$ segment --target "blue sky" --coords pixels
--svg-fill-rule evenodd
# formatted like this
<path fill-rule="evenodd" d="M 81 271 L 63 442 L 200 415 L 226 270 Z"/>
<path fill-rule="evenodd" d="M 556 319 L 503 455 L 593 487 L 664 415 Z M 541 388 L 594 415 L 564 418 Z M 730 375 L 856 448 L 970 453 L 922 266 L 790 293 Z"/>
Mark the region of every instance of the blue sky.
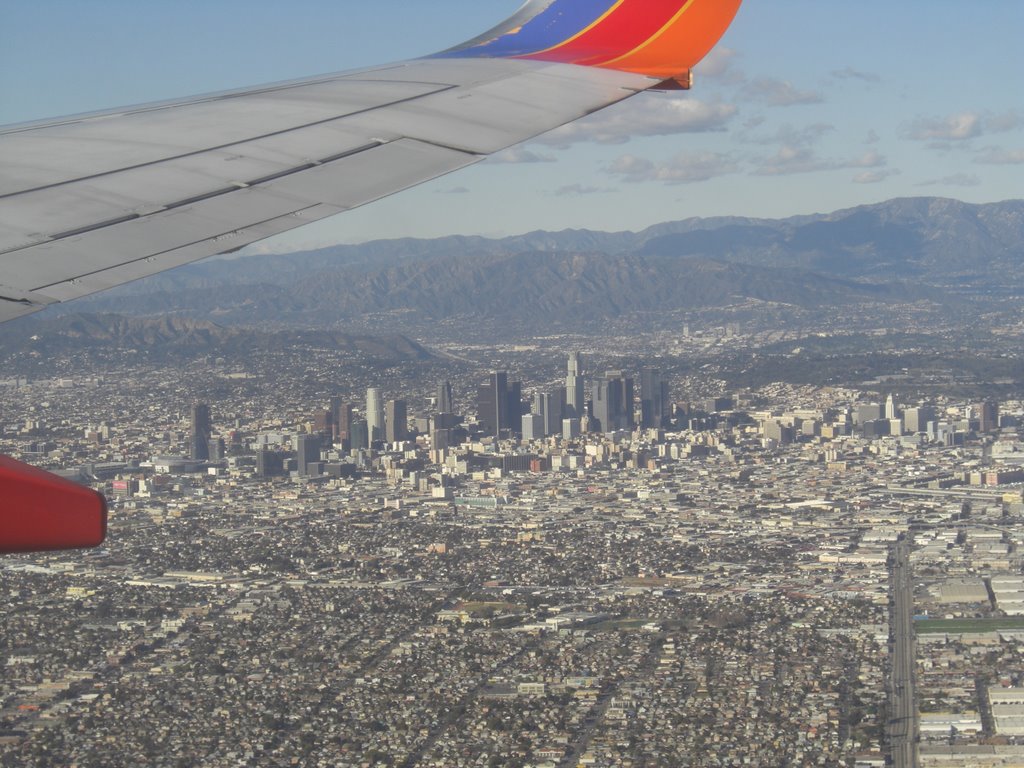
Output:
<path fill-rule="evenodd" d="M 935 195 L 984 202 L 1024 196 L 1024 6 L 1020 0 L 859 0 L 747 0 L 719 49 L 696 70 L 696 89 L 685 95 L 644 95 L 459 173 L 257 246 L 262 250 L 283 250 L 386 237 L 461 234 L 507 235 L 538 229 L 637 229 L 660 221 L 713 215 L 782 216 L 820 212 L 902 196 Z M 356 1 L 352 0 L 88 0 L 0 0 L 0 123 L 16 122 L 347 69 L 425 54 L 472 37 L 518 8 L 517 0 Z"/>

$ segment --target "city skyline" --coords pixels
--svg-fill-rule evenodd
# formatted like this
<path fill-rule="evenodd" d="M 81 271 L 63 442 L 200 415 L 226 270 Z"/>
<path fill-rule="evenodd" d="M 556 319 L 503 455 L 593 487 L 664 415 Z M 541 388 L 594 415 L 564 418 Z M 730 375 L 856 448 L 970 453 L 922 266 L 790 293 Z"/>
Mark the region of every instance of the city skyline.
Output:
<path fill-rule="evenodd" d="M 1016 315 L 985 312 L 935 323 L 901 304 L 888 309 L 913 327 L 889 334 L 875 302 L 861 309 L 838 308 L 833 322 L 763 325 L 714 310 L 664 332 L 601 325 L 591 336 L 538 334 L 528 344 L 488 338 L 479 328 L 438 355 L 372 358 L 364 348 L 332 346 L 322 334 L 278 343 L 185 348 L 168 357 L 152 339 L 95 347 L 79 334 L 64 353 L 37 346 L 6 359 L 12 378 L 1 379 L 0 451 L 89 485 L 110 499 L 110 535 L 99 549 L 9 558 L 0 564 L 5 634 L 0 646 L 0 760 L 35 768 L 73 760 L 83 766 L 161 761 L 352 766 L 385 760 L 424 767 L 464 761 L 507 765 L 644 762 L 718 768 L 725 764 L 879 763 L 905 752 L 946 768 L 1004 740 L 997 757 L 1019 759 L 1020 631 L 1024 631 L 1024 420 Z M 552 432 L 548 419 L 583 372 L 589 381 L 617 382 L 635 429 L 582 432 L 574 417 Z M 503 382 L 506 418 L 516 401 L 534 435 L 484 434 L 474 393 Z M 210 445 L 223 441 L 224 456 L 193 462 L 187 455 L 209 411 Z M 363 409 L 384 402 L 385 439 L 371 444 Z M 842 382 L 807 384 L 823 347 Z M 743 376 L 756 357 L 768 358 L 768 374 L 757 384 Z M 663 428 L 644 428 L 657 407 L 673 403 Z M 392 443 L 403 401 L 411 433 Z M 918 640 L 901 642 L 892 665 L 889 632 Z"/>

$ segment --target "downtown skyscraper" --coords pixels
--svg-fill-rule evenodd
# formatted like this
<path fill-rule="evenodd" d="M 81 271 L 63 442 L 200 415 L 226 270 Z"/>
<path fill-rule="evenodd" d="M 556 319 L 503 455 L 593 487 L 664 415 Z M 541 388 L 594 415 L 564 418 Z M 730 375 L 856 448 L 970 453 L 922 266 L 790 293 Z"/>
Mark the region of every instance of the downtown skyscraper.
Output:
<path fill-rule="evenodd" d="M 386 440 L 389 444 L 403 441 L 408 438 L 407 413 L 407 405 L 405 400 L 399 399 L 387 401 L 385 408 L 386 434 Z"/>
<path fill-rule="evenodd" d="M 662 427 L 671 414 L 671 406 L 669 395 L 668 382 L 657 368 L 645 368 L 641 369 L 640 380 L 641 414 L 641 427 L 649 429 Z"/>
<path fill-rule="evenodd" d="M 603 432 L 632 429 L 634 425 L 633 407 L 634 391 L 634 380 L 620 371 L 608 371 L 603 376 L 595 378 L 593 382 L 593 404 L 594 416 L 598 423 L 599 430 Z"/>
<path fill-rule="evenodd" d="M 566 383 L 565 389 L 566 395 L 565 401 L 566 403 L 565 418 L 581 418 L 585 412 L 585 396 L 582 358 L 580 352 L 571 352 L 568 359 Z"/>
<path fill-rule="evenodd" d="M 447 380 L 438 386 L 435 408 L 437 413 L 455 413 L 454 404 L 453 389 L 450 381 Z"/>
<path fill-rule="evenodd" d="M 366 406 L 366 413 L 365 415 L 371 444 L 376 441 L 385 439 L 385 424 L 384 403 L 378 388 L 372 387 L 367 389 Z"/>
<path fill-rule="evenodd" d="M 304 476 L 310 475 L 309 468 L 310 464 L 320 461 L 321 453 L 321 446 L 320 437 L 316 435 L 303 434 L 298 436 L 296 444 L 296 456 L 297 470 L 299 475 Z"/>
<path fill-rule="evenodd" d="M 498 436 L 503 431 L 519 432 L 521 428 L 522 404 L 521 383 L 517 381 L 509 384 L 507 371 L 497 371 L 491 373 L 486 384 L 479 386 L 477 400 L 478 421 L 482 426 L 486 435 Z"/>
<path fill-rule="evenodd" d="M 348 438 L 350 426 L 353 416 L 354 405 L 346 401 L 340 396 L 334 396 L 330 398 L 330 404 L 331 420 L 333 432 L 332 436 L 335 441 L 340 442 Z"/>
<path fill-rule="evenodd" d="M 191 409 L 190 432 L 190 450 L 189 455 L 192 460 L 201 461 L 209 461 L 209 442 L 212 432 L 210 412 L 209 405 L 202 403 L 196 403 Z"/>

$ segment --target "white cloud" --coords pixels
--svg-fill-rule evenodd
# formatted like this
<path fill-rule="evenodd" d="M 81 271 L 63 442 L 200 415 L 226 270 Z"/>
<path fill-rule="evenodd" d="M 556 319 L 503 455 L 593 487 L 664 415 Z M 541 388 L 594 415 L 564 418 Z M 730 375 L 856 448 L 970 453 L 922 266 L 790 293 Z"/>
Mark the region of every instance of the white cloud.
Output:
<path fill-rule="evenodd" d="M 632 99 L 626 104 L 611 107 L 586 118 L 561 127 L 537 139 L 538 143 L 563 148 L 579 142 L 594 142 L 604 144 L 626 143 L 633 136 L 663 136 L 687 133 L 723 131 L 738 109 L 733 105 L 719 102 L 704 102 L 688 97 L 648 95 Z"/>
<path fill-rule="evenodd" d="M 886 165 L 886 158 L 874 149 L 865 153 L 850 164 L 854 167 L 869 168 L 878 168 Z"/>
<path fill-rule="evenodd" d="M 894 169 L 883 169 L 877 170 L 865 171 L 855 175 L 852 180 L 855 184 L 868 184 L 879 183 L 892 176 L 899 175 L 901 171 Z"/>
<path fill-rule="evenodd" d="M 942 142 L 960 142 L 972 139 L 986 134 L 1008 132 L 1024 125 L 1024 121 L 1019 114 L 1012 112 L 995 115 L 973 111 L 965 111 L 941 117 L 922 117 L 911 123 L 906 132 L 907 136 L 913 140 L 936 142 L 937 148 L 947 148 Z"/>
<path fill-rule="evenodd" d="M 886 158 L 876 151 L 871 150 L 856 158 L 840 160 L 819 157 L 814 149 L 809 146 L 798 146 L 789 144 L 781 147 L 775 155 L 763 159 L 758 167 L 752 172 L 756 175 L 771 176 L 789 175 L 850 168 L 883 168 L 887 163 Z"/>
<path fill-rule="evenodd" d="M 970 112 L 964 112 L 938 118 L 920 118 L 913 122 L 908 131 L 909 138 L 922 141 L 961 141 L 977 137 L 982 134 L 982 118 L 978 113 Z"/>
<path fill-rule="evenodd" d="M 835 168 L 835 164 L 831 162 L 818 157 L 813 148 L 788 145 L 784 145 L 774 156 L 764 159 L 759 167 L 754 170 L 755 175 L 775 176 L 796 174 L 813 172 Z"/>
<path fill-rule="evenodd" d="M 834 79 L 843 80 L 858 80 L 869 83 L 877 83 L 881 81 L 881 77 L 874 73 L 857 70 L 851 66 L 832 71 L 831 75 Z"/>
<path fill-rule="evenodd" d="M 743 90 L 744 94 L 750 99 L 763 102 L 770 106 L 781 107 L 819 103 L 825 99 L 820 92 L 809 90 L 800 90 L 794 87 L 790 82 L 771 78 L 762 78 L 750 82 Z"/>
<path fill-rule="evenodd" d="M 763 145 L 776 144 L 795 146 L 809 146 L 817 143 L 822 136 L 835 130 L 835 126 L 825 123 L 815 123 L 801 127 L 796 127 L 791 124 L 785 124 L 779 127 L 774 133 L 769 135 L 755 136 L 748 133 L 742 134 L 741 138 L 750 143 Z"/>
<path fill-rule="evenodd" d="M 618 176 L 628 182 L 643 182 L 658 181 L 670 184 L 695 183 L 738 171 L 739 165 L 728 156 L 720 153 L 706 152 L 683 152 L 660 164 L 629 154 L 621 156 L 612 163 L 606 170 L 610 174 Z"/>
<path fill-rule="evenodd" d="M 981 151 L 975 158 L 974 162 L 980 164 L 1007 165 L 1024 164 L 1024 149 L 1006 149 L 994 146 L 990 146 Z"/>
<path fill-rule="evenodd" d="M 977 176 L 972 174 L 958 173 L 944 177 L 921 182 L 916 185 L 921 187 L 934 186 L 957 186 L 970 187 L 977 186 L 981 183 L 981 179 Z"/>
<path fill-rule="evenodd" d="M 576 183 L 560 187 L 552 193 L 556 196 L 576 196 L 612 192 L 613 190 L 606 188 L 597 187 Z"/>
<path fill-rule="evenodd" d="M 515 146 L 497 153 L 489 157 L 487 162 L 502 164 L 535 163 L 543 163 L 554 162 L 555 158 L 550 155 L 535 152 L 523 146 Z"/>
<path fill-rule="evenodd" d="M 1024 119 L 1018 114 L 1014 112 L 1008 112 L 1001 115 L 995 115 L 986 118 L 986 127 L 989 132 L 1006 132 L 1024 126 Z"/>
<path fill-rule="evenodd" d="M 741 83 L 746 80 L 745 76 L 733 67 L 737 58 L 737 52 L 733 49 L 723 46 L 717 46 L 695 67 L 695 77 L 698 81 L 706 79 L 713 80 L 726 85 L 733 85 Z"/>

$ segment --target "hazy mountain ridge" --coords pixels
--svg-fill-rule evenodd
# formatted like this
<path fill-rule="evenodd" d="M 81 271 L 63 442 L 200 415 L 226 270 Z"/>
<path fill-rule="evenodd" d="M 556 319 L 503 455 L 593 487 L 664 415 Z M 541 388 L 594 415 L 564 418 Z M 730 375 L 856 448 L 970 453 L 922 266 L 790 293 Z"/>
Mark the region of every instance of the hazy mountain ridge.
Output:
<path fill-rule="evenodd" d="M 27 334 L 28 325 L 22 320 L 0 326 L 0 351 L 7 354 L 30 352 L 52 354 L 72 349 L 88 349 L 103 348 L 147 350 L 158 354 L 220 354 L 300 346 L 312 349 L 327 349 L 347 352 L 355 356 L 379 362 L 428 359 L 433 355 L 419 344 L 400 334 L 368 335 L 316 330 L 306 331 L 264 331 L 257 329 L 225 327 L 209 321 L 172 316 L 148 317 L 131 317 L 109 314 L 73 314 L 34 323 Z"/>
<path fill-rule="evenodd" d="M 435 319 L 460 315 L 496 319 L 528 317 L 534 323 L 586 322 L 627 313 L 707 308 L 752 299 L 811 307 L 876 300 L 944 299 L 942 289 L 966 286 L 981 291 L 1024 281 L 1024 199 L 979 205 L 938 198 L 906 198 L 819 215 L 774 220 L 727 217 L 666 222 L 639 232 L 541 231 L 500 239 L 460 236 L 423 240 L 388 240 L 291 254 L 211 260 L 167 273 L 71 305 L 59 311 L 109 311 L 136 314 L 175 313 L 230 324 L 266 323 L 332 325 L 380 313 L 403 313 L 412 318 Z"/>

